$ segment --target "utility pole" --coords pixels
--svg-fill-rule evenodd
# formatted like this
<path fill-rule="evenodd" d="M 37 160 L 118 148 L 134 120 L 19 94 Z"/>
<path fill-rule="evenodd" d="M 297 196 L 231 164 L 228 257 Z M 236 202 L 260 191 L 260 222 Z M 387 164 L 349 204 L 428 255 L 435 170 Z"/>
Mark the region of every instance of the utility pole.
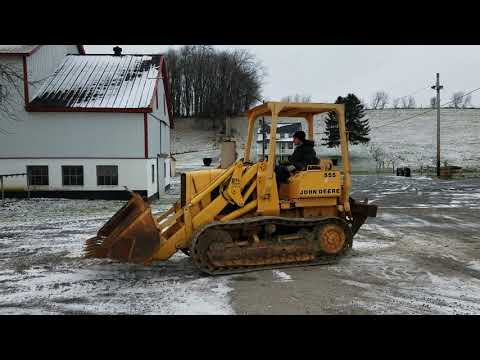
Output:
<path fill-rule="evenodd" d="M 437 175 L 439 178 L 440 174 L 440 90 L 444 88 L 440 84 L 440 77 L 439 73 L 436 73 L 436 85 L 435 85 L 430 88 L 435 89 L 437 93 L 436 97 L 437 113 Z"/>

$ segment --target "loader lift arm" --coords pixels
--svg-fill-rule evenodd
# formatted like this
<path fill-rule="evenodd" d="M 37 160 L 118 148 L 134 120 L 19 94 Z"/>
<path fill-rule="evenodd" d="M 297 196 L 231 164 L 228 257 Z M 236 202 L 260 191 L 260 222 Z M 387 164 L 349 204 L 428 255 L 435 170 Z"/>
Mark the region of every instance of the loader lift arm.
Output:
<path fill-rule="evenodd" d="M 172 256 L 178 249 L 189 249 L 189 240 L 194 232 L 204 225 L 214 221 L 225 207 L 230 203 L 235 203 L 239 209 L 221 217 L 219 221 L 226 221 L 235 219 L 255 209 L 257 204 L 255 198 L 244 206 L 244 204 L 251 196 L 256 188 L 255 176 L 259 165 L 255 164 L 247 167 L 245 172 L 242 160 L 238 160 L 221 174 L 207 187 L 193 197 L 183 208 L 178 201 L 169 209 L 155 219 L 151 213 L 149 206 L 138 194 L 134 193 L 128 203 L 117 212 L 98 232 L 96 237 L 87 240 L 86 257 L 107 257 L 126 262 L 149 264 L 152 260 L 165 260 Z M 202 200 L 211 195 L 213 190 L 225 183 L 227 184 L 225 189 L 221 189 L 220 194 L 205 207 L 201 206 Z M 250 184 L 247 190 L 242 194 L 246 184 Z"/>

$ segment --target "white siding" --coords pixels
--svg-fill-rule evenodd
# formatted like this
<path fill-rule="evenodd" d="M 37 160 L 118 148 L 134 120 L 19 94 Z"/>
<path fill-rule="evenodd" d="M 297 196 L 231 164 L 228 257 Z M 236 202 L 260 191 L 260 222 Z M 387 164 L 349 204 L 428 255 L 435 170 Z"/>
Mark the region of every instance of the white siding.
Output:
<path fill-rule="evenodd" d="M 153 107 L 153 112 L 148 116 L 149 130 L 149 157 L 155 157 L 159 154 L 166 155 L 170 155 L 170 144 L 169 121 L 168 114 L 165 109 L 164 102 L 164 89 L 162 80 L 159 80 L 158 86 L 157 88 L 158 94 L 154 94 Z M 157 95 L 158 97 L 158 109 L 157 106 Z"/>
<path fill-rule="evenodd" d="M 43 45 L 31 55 L 27 57 L 28 81 L 36 84 L 29 84 L 29 98 L 32 100 L 41 86 L 54 72 L 57 67 L 64 59 L 67 54 L 77 54 L 79 53 L 77 45 Z"/>
<path fill-rule="evenodd" d="M 26 173 L 27 166 L 32 165 L 44 165 L 48 166 L 49 174 L 49 186 L 30 187 L 31 190 L 85 190 L 89 191 L 96 190 L 124 190 L 125 185 L 131 190 L 148 190 L 148 197 L 156 193 L 156 185 L 151 183 L 151 173 L 150 164 L 155 162 L 155 160 L 139 159 L 12 159 L 10 160 L 0 159 L 0 173 Z M 82 165 L 84 173 L 84 186 L 63 186 L 61 165 Z M 101 186 L 97 185 L 96 165 L 118 165 L 118 186 L 107 185 Z M 26 190 L 26 177 L 16 177 L 14 178 L 5 178 L 5 190 Z"/>
<path fill-rule="evenodd" d="M 165 187 L 170 184 L 170 162 L 169 158 L 170 154 L 170 122 L 166 108 L 166 104 L 165 100 L 163 82 L 160 80 L 157 87 L 158 95 L 158 109 L 157 104 L 156 93 L 153 103 L 153 110 L 152 114 L 148 114 L 148 120 L 149 152 L 149 157 L 154 158 L 160 155 L 158 159 L 158 168 L 156 172 L 158 172 L 160 193 Z M 157 165 L 155 159 L 155 167 Z"/>
<path fill-rule="evenodd" d="M 170 126 L 164 123 L 161 124 L 162 128 L 162 139 L 161 143 L 162 147 L 161 150 L 163 154 L 169 154 L 170 156 Z"/>
<path fill-rule="evenodd" d="M 74 113 L 24 113 L 24 120 L 11 125 L 12 134 L 6 136 L 1 134 L 0 149 L 0 157 L 94 157 L 144 157 L 144 136 L 143 113 L 90 113 L 86 112 Z"/>
<path fill-rule="evenodd" d="M 149 157 L 152 158 L 157 157 L 157 155 L 161 154 L 161 122 L 148 114 L 148 141 Z"/>

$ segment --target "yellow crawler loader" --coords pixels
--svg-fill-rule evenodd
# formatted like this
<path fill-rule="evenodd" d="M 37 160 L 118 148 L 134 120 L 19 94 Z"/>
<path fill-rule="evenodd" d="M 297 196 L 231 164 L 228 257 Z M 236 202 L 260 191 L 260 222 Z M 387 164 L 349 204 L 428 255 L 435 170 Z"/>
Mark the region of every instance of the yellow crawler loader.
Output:
<path fill-rule="evenodd" d="M 353 237 L 368 217 L 376 217 L 377 207 L 366 200 L 358 203 L 350 197 L 351 180 L 344 104 L 268 102 L 248 110 L 248 135 L 244 156 L 226 169 L 217 168 L 187 172 L 181 175 L 181 199 L 168 210 L 157 217 L 153 216 L 149 204 L 136 193 L 132 193 L 131 199 L 99 230 L 96 236 L 86 241 L 86 257 L 115 259 L 124 262 L 148 264 L 153 261 L 166 260 L 179 250 L 190 256 L 199 270 L 212 275 L 238 273 L 264 269 L 332 263 L 352 247 Z M 321 159 L 317 165 L 310 165 L 303 171 L 296 172 L 289 178 L 288 183 L 277 186 L 275 171 L 277 122 L 279 117 L 305 118 L 308 128 L 308 139 L 313 140 L 313 115 L 331 111 L 337 113 L 341 155 L 341 168 L 334 167 L 331 159 Z M 251 151 L 256 120 L 263 116 L 271 117 L 270 141 L 267 158 L 257 162 L 251 162 Z"/>

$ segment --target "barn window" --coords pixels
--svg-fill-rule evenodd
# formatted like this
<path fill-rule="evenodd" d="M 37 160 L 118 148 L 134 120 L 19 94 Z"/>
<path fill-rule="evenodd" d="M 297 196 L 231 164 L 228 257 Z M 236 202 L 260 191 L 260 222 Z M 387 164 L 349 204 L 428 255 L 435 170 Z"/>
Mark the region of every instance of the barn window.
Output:
<path fill-rule="evenodd" d="M 62 184 L 65 186 L 73 186 L 77 185 L 84 186 L 83 166 L 62 166 Z"/>
<path fill-rule="evenodd" d="M 97 185 L 118 185 L 118 166 L 114 165 L 97 165 Z"/>
<path fill-rule="evenodd" d="M 41 185 L 49 185 L 48 166 L 27 166 L 28 185 L 30 186 Z"/>

